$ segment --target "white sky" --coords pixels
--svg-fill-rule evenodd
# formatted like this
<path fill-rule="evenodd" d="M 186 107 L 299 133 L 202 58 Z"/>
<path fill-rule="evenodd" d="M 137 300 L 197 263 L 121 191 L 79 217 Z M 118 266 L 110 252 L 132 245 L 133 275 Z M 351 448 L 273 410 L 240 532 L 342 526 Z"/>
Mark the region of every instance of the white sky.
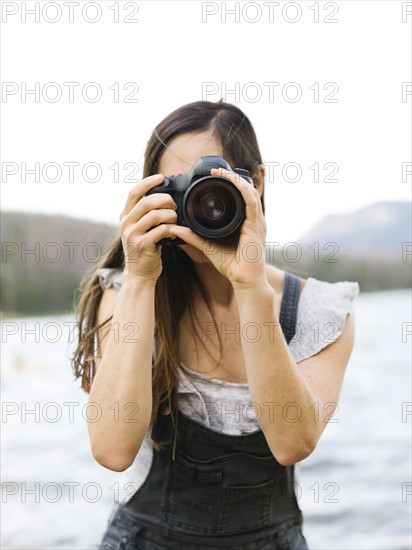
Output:
<path fill-rule="evenodd" d="M 411 93 L 402 99 L 402 83 L 411 82 L 411 37 L 412 3 L 396 1 L 285 2 L 113 1 L 90 2 L 79 0 L 80 6 L 42 0 L 38 23 L 32 15 L 22 13 L 34 7 L 34 2 L 2 1 L 2 171 L 2 210 L 57 213 L 116 223 L 132 183 L 121 181 L 133 168 L 122 169 L 127 162 L 141 166 L 145 144 L 154 126 L 168 113 L 184 103 L 202 99 L 218 100 L 222 97 L 243 109 L 255 126 L 265 163 L 279 163 L 266 184 L 268 240 L 284 242 L 296 239 L 327 214 L 351 211 L 381 200 L 411 200 L 411 176 L 402 178 L 402 163 L 410 163 L 412 86 L 404 85 Z M 49 162 L 58 163 L 62 171 L 61 180 L 53 184 L 29 174 L 23 183 L 24 162 L 29 169 L 40 162 L 40 172 Z M 94 104 L 83 99 L 81 91 L 90 81 L 98 84 L 102 91 L 102 99 Z M 82 167 L 92 162 L 101 166 L 101 181 L 89 184 L 82 176 Z M 301 181 L 285 181 L 281 173 L 287 163 L 297 163 L 302 170 Z M 28 94 L 22 102 L 22 89 L 32 89 L 39 82 L 40 101 Z M 57 89 L 46 84 L 56 82 L 63 98 L 54 103 L 44 100 L 42 93 L 51 99 Z M 74 182 L 69 182 L 68 162 L 77 163 Z M 336 163 L 335 182 L 322 181 L 334 168 L 325 163 Z M 72 103 L 69 99 L 69 87 L 64 82 L 78 82 Z M 100 21 L 88 23 L 81 14 L 92 20 L 98 14 L 93 4 L 101 9 Z M 120 181 L 115 183 L 113 165 L 120 165 Z M 297 102 L 288 101 L 283 96 L 293 99 L 298 89 L 303 94 Z M 61 9 L 61 20 L 53 24 L 46 21 L 57 17 L 57 8 Z M 125 103 L 122 99 L 131 94 L 139 103 Z M 227 14 L 224 22 L 224 12 L 237 7 L 239 16 Z M 292 180 L 297 173 L 291 166 L 285 176 Z M 319 163 L 320 182 L 314 182 L 315 167 Z M 56 175 L 51 166 L 45 177 L 51 179 Z M 224 90 L 233 90 L 238 82 L 238 97 Z M 206 84 L 218 93 L 206 95 Z M 326 95 L 339 102 L 324 103 Z M 120 102 L 113 101 L 118 86 Z M 139 22 L 124 23 L 126 16 Z M 319 90 L 319 101 L 315 101 L 316 86 Z M 323 22 L 328 17 L 339 22 Z M 136 83 L 123 90 L 125 83 Z M 95 177 L 91 168 L 87 176 Z"/>

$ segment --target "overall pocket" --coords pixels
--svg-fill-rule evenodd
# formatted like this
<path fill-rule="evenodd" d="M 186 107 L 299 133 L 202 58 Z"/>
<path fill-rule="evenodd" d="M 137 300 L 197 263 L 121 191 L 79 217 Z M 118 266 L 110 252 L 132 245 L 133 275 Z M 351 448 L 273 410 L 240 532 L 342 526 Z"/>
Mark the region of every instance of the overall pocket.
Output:
<path fill-rule="evenodd" d="M 232 534 L 254 529 L 261 528 L 269 526 L 272 508 L 272 502 L 276 480 L 271 478 L 270 480 L 259 484 L 230 486 L 223 487 L 221 512 L 219 522 L 219 532 L 223 534 Z"/>
<path fill-rule="evenodd" d="M 219 515 L 219 504 L 221 500 L 221 490 L 223 475 L 222 469 L 219 463 L 204 463 L 192 459 L 181 451 L 176 454 L 176 459 L 170 468 L 162 511 L 162 518 L 170 527 L 178 527 L 187 532 L 196 533 L 212 533 L 216 531 Z"/>

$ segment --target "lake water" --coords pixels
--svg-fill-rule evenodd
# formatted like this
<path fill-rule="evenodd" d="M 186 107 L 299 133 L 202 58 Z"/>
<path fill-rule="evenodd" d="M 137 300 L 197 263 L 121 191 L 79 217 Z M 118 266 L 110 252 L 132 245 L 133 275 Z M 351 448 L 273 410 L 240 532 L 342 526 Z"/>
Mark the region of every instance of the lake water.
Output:
<path fill-rule="evenodd" d="M 356 342 L 346 373 L 335 423 L 329 423 L 313 454 L 297 466 L 299 505 L 304 514 L 303 531 L 311 550 L 351 549 L 404 550 L 411 548 L 411 513 L 412 491 L 411 452 L 412 401 L 411 396 L 411 336 L 411 294 L 409 290 L 359 294 L 355 302 L 356 326 Z M 2 324 L 2 548 L 6 550 L 39 549 L 83 550 L 97 548 L 117 495 L 124 484 L 124 474 L 109 471 L 98 464 L 91 454 L 85 418 L 88 397 L 74 380 L 68 358 L 73 344 L 73 316 L 6 319 Z"/>

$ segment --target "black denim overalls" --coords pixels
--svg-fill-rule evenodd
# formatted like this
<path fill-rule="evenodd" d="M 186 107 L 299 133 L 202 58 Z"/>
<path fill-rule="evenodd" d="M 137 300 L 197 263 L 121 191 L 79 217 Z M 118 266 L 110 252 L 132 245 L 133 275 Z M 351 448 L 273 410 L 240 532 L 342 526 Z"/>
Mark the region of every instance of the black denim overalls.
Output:
<path fill-rule="evenodd" d="M 158 414 L 152 430 L 152 439 L 163 446 L 161 451 L 153 450 L 153 458 L 149 473 L 142 485 L 126 504 L 117 504 L 98 550 L 209 550 L 221 548 L 236 550 L 308 550 L 301 528 L 303 518 L 296 499 L 294 487 L 294 466 L 281 466 L 272 454 L 261 430 L 243 435 L 228 435 L 217 432 L 195 421 L 178 411 L 178 435 L 174 462 L 172 458 L 172 441 L 174 429 L 169 415 Z M 300 292 L 300 278 L 287 272 L 279 320 L 288 345 L 295 332 L 297 311 Z"/>

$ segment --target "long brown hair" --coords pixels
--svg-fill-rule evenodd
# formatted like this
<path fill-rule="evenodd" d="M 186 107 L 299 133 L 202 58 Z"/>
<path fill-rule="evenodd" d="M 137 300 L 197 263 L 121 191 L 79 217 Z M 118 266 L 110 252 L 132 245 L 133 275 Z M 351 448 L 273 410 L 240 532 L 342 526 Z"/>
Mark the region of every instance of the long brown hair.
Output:
<path fill-rule="evenodd" d="M 178 369 L 183 369 L 189 378 L 192 374 L 180 364 L 178 349 L 178 327 L 183 315 L 187 310 L 193 331 L 200 343 L 204 346 L 196 326 L 199 322 L 193 307 L 193 296 L 196 291 L 203 298 L 216 324 L 207 290 L 199 278 L 189 257 L 177 246 L 161 246 L 162 271 L 155 288 L 155 327 L 154 336 L 155 350 L 152 374 L 153 407 L 150 425 L 152 425 L 161 406 L 165 404 L 169 406 L 175 430 L 173 458 L 176 444 L 177 426 L 177 388 L 180 377 Z M 255 132 L 249 120 L 241 110 L 235 106 L 222 101 L 216 102 L 198 101 L 183 106 L 174 111 L 156 126 L 147 144 L 144 156 L 143 178 L 157 173 L 161 157 L 165 149 L 174 138 L 187 133 L 211 130 L 215 138 L 221 143 L 224 157 L 232 167 L 240 167 L 248 170 L 252 178 L 257 182 L 257 168 L 262 162 Z M 97 327 L 97 314 L 103 292 L 97 270 L 101 268 L 124 268 L 125 260 L 119 229 L 102 259 L 82 280 L 79 290 L 81 294 L 76 309 L 78 344 L 72 358 L 72 366 L 76 380 L 81 376 L 83 390 L 89 393 L 95 373 L 95 355 L 100 352 L 97 331 L 111 320 L 112 316 Z M 261 202 L 264 210 L 264 196 L 262 192 Z"/>

